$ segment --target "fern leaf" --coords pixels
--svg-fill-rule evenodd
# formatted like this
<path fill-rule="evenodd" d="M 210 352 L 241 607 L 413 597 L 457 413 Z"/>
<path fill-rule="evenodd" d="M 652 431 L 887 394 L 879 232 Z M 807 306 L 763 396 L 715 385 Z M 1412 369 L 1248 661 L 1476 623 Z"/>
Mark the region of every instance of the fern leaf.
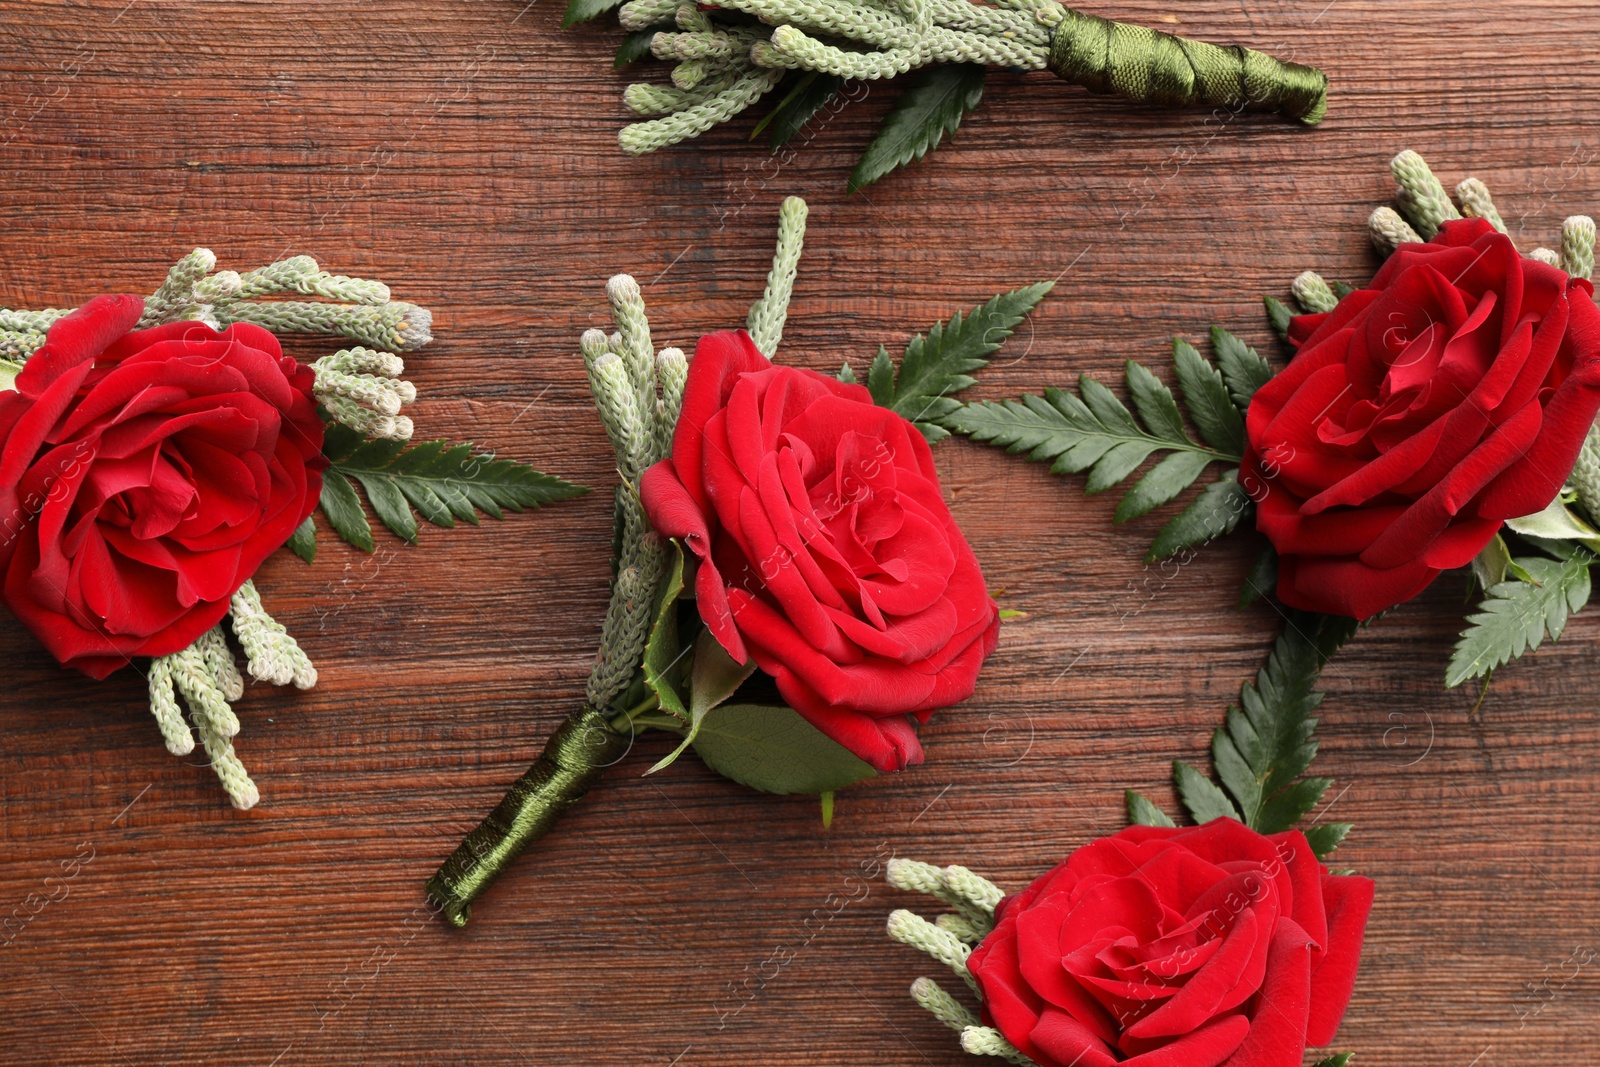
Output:
<path fill-rule="evenodd" d="M 923 157 L 937 147 L 946 134 L 953 135 L 966 115 L 973 111 L 981 101 L 987 68 L 980 64 L 958 63 L 925 67 L 905 79 L 905 86 L 894 106 L 848 179 L 848 191 L 854 193 L 897 169 Z"/>
<path fill-rule="evenodd" d="M 1335 649 L 1354 632 L 1354 621 L 1296 612 L 1292 615 L 1255 683 L 1242 686 L 1239 705 L 1229 709 L 1224 724 L 1213 737 L 1213 763 L 1220 783 L 1236 805 L 1245 824 L 1263 833 L 1282 832 L 1315 806 L 1331 783 L 1330 779 L 1301 779 L 1317 753 L 1318 745 L 1313 735 L 1317 721 L 1312 715 L 1323 695 L 1314 688 L 1321 670 Z"/>
<path fill-rule="evenodd" d="M 1237 337 L 1220 327 L 1214 326 L 1210 330 L 1212 345 L 1217 357 L 1217 364 L 1235 404 L 1241 413 L 1247 412 L 1250 401 L 1257 389 L 1273 376 L 1273 370 L 1268 362 Z"/>
<path fill-rule="evenodd" d="M 962 407 L 952 396 L 976 382 L 970 373 L 982 368 L 1053 286 L 1054 282 L 1041 282 L 999 295 L 964 314 L 959 313 L 909 341 L 898 367 L 882 346 L 868 368 L 867 386 L 875 402 L 911 420 L 933 442 L 949 435 L 941 421 Z"/>
<path fill-rule="evenodd" d="M 433 441 L 407 448 L 403 443 L 386 440 L 365 441 L 341 427 L 330 427 L 324 450 L 331 463 L 324 475 L 322 507 L 335 531 L 354 546 L 369 553 L 373 548 L 371 529 L 352 483 L 359 483 L 379 520 L 397 536 L 415 543 L 419 531 L 417 515 L 437 526 L 452 527 L 457 519 L 477 525 L 479 512 L 500 519 L 505 511 L 537 507 L 583 494 L 589 490 L 540 472 L 524 464 L 475 451 L 472 445 Z"/>
<path fill-rule="evenodd" d="M 1097 494 L 1129 478 L 1152 454 L 1168 453 L 1122 497 L 1114 517 L 1120 523 L 1144 515 L 1187 490 L 1213 462 L 1238 463 L 1239 457 L 1193 440 L 1185 429 L 1182 409 L 1170 390 L 1148 368 L 1129 360 L 1127 376 L 1133 411 L 1100 382 L 1086 375 L 1079 377 L 1079 395 L 1049 387 L 1042 396 L 1024 395 L 1020 400 L 963 404 L 943 421 L 950 429 L 1040 462 L 1050 462 L 1052 474 L 1088 472 L 1084 491 Z M 1157 542 L 1161 558 L 1186 545 L 1206 540 L 1234 527 L 1250 503 L 1235 500 L 1240 493 L 1231 472 L 1223 477 L 1231 488 L 1210 492 L 1165 529 Z M 1205 422 L 1219 435 L 1227 424 L 1215 418 L 1215 401 L 1221 396 L 1235 420 L 1237 416 L 1218 376 L 1202 384 L 1198 374 L 1216 375 L 1197 354 L 1198 365 L 1190 364 L 1183 373 L 1195 381 L 1195 390 L 1207 393 Z"/>
<path fill-rule="evenodd" d="M 1581 609 L 1589 599 L 1591 588 L 1589 568 L 1597 556 L 1579 548 L 1565 561 L 1533 557 L 1513 559 L 1512 566 L 1521 568 L 1532 580 L 1511 579 L 1494 585 L 1487 592 L 1478 612 L 1470 616 L 1446 670 L 1446 685 L 1452 688 L 1471 678 L 1481 677 L 1529 650 L 1536 650 L 1546 637 L 1559 640 L 1570 614 Z"/>
<path fill-rule="evenodd" d="M 1169 828 L 1176 827 L 1174 821 L 1149 799 L 1136 791 L 1130 789 L 1124 792 L 1130 822 L 1136 825 L 1153 826 Z"/>

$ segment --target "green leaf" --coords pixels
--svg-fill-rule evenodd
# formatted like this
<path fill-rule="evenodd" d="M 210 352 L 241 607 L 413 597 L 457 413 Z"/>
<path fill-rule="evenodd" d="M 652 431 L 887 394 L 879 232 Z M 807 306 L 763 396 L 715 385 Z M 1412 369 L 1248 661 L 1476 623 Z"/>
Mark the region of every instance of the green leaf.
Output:
<path fill-rule="evenodd" d="M 1263 833 L 1279 833 L 1290 829 L 1296 822 L 1319 804 L 1333 783 L 1332 779 L 1319 777 L 1308 777 L 1296 781 L 1265 803 L 1256 822 L 1256 829 Z"/>
<path fill-rule="evenodd" d="M 1250 513 L 1255 504 L 1237 480 L 1238 469 L 1226 470 L 1217 481 L 1207 486 L 1185 510 L 1168 522 L 1156 536 L 1146 556 L 1147 563 L 1165 559 L 1185 549 L 1206 543 L 1236 528 L 1242 517 Z"/>
<path fill-rule="evenodd" d="M 1184 427 L 1183 410 L 1169 389 L 1148 368 L 1128 360 L 1126 371 L 1133 412 L 1108 388 L 1087 374 L 1079 377 L 1079 395 L 1048 387 L 1042 397 L 1026 394 L 1019 400 L 963 404 L 941 421 L 945 427 L 1040 462 L 1050 461 L 1052 474 L 1088 472 L 1084 492 L 1097 493 L 1124 481 L 1155 452 L 1170 452 L 1126 493 L 1115 512 L 1118 523 L 1141 516 L 1187 490 L 1212 462 L 1238 464 L 1240 456 L 1193 440 Z M 1227 473 L 1185 512 L 1166 526 L 1152 547 L 1150 559 L 1158 559 L 1232 529 L 1251 504 L 1237 484 L 1234 471 Z M 1222 440 L 1239 418 L 1222 377 L 1191 349 L 1192 359 L 1175 347 L 1175 359 L 1181 360 L 1180 379 L 1186 380 L 1185 401 L 1193 394 L 1206 413 L 1193 418 Z"/>
<path fill-rule="evenodd" d="M 569 0 L 561 25 L 565 29 L 596 17 L 621 5 L 624 0 Z"/>
<path fill-rule="evenodd" d="M 793 87 L 756 126 L 749 137 L 753 140 L 770 127 L 770 145 L 775 152 L 802 130 L 812 118 L 836 96 L 845 83 L 845 78 L 816 71 L 806 71 L 796 80 Z"/>
<path fill-rule="evenodd" d="M 678 692 L 683 650 L 679 638 L 677 620 L 678 601 L 684 589 L 684 558 L 681 546 L 675 538 L 672 542 L 672 563 L 662 583 L 642 659 L 642 670 L 646 685 L 656 696 L 661 709 L 686 722 L 690 716 Z M 676 753 L 645 772 L 650 774 L 669 764 Z"/>
<path fill-rule="evenodd" d="M 1278 580 L 1278 557 L 1275 549 L 1269 544 L 1264 549 L 1247 575 L 1241 592 L 1238 606 L 1241 610 L 1274 591 Z"/>
<path fill-rule="evenodd" d="M 842 365 L 839 371 L 836 375 L 836 379 L 841 382 L 849 384 L 856 384 L 858 380 L 856 375 L 850 363 L 847 359 Z"/>
<path fill-rule="evenodd" d="M 1140 479 L 1122 498 L 1114 514 L 1114 522 L 1121 523 L 1143 516 L 1155 508 L 1170 501 L 1191 485 L 1211 462 L 1208 456 L 1191 452 L 1177 452 L 1165 458 Z"/>
<path fill-rule="evenodd" d="M 419 527 L 412 509 L 435 526 L 452 527 L 458 519 L 477 525 L 479 511 L 500 520 L 504 509 L 522 510 L 581 495 L 589 490 L 540 472 L 524 464 L 473 451 L 471 443 L 450 445 L 438 440 L 407 448 L 403 443 L 385 440 L 366 441 L 347 450 L 341 437 L 336 451 L 325 450 L 332 462 L 323 482 L 342 483 L 349 497 L 335 502 L 345 510 L 346 526 L 355 531 L 365 529 L 364 542 L 353 539 L 329 506 L 329 492 L 324 489 L 323 506 L 336 530 L 359 547 L 371 552 L 371 533 L 348 479 L 360 482 L 378 518 L 395 534 L 414 543 Z M 348 511 L 352 506 L 361 526 L 355 526 Z"/>
<path fill-rule="evenodd" d="M 1512 561 L 1512 566 L 1520 566 L 1533 580 L 1510 579 L 1490 587 L 1476 614 L 1471 615 L 1450 659 L 1445 678 L 1447 687 L 1454 687 L 1467 680 L 1483 676 L 1529 650 L 1537 649 L 1547 635 L 1552 640 L 1559 640 L 1570 614 L 1579 610 L 1588 602 L 1591 590 L 1589 567 L 1597 557 L 1580 548 L 1569 559 L 1557 561 L 1539 557 L 1523 557 Z"/>
<path fill-rule="evenodd" d="M 1323 823 L 1308 828 L 1304 831 L 1314 853 L 1319 860 L 1325 861 L 1354 827 L 1349 823 Z"/>
<path fill-rule="evenodd" d="M 1341 1053 L 1329 1057 L 1319 1062 L 1315 1067 L 1347 1067 L 1353 1058 L 1354 1053 Z"/>
<path fill-rule="evenodd" d="M 1197 824 L 1204 824 L 1219 818 L 1241 819 L 1239 813 L 1225 793 L 1201 772 L 1183 761 L 1174 761 L 1174 775 L 1179 796 L 1190 815 Z"/>
<path fill-rule="evenodd" d="M 1337 281 L 1330 282 L 1330 287 L 1333 291 L 1337 299 L 1341 301 L 1355 291 L 1354 287 L 1341 281 Z"/>
<path fill-rule="evenodd" d="M 1289 329 L 1293 314 L 1283 302 L 1271 296 L 1265 296 L 1264 301 L 1267 315 L 1271 326 L 1282 342 L 1287 343 L 1289 338 Z"/>
<path fill-rule="evenodd" d="M 1232 798 L 1246 825 L 1265 834 L 1284 831 L 1316 804 L 1331 783 L 1331 779 L 1300 779 L 1316 755 L 1318 745 L 1313 735 L 1318 721 L 1311 716 L 1323 697 L 1314 687 L 1320 672 L 1337 647 L 1354 632 L 1353 620 L 1293 611 L 1255 683 L 1242 686 L 1239 705 L 1228 709 L 1224 726 L 1213 735 L 1212 756 L 1218 780 Z"/>
<path fill-rule="evenodd" d="M 975 383 L 971 373 L 981 368 L 1053 287 L 1054 282 L 1041 282 L 1002 294 L 963 314 L 959 312 L 909 341 L 897 369 L 885 348 L 881 347 L 869 367 L 868 388 L 876 404 L 892 409 L 917 425 L 932 442 L 949 435 L 941 421 L 962 407 L 952 396 Z"/>
<path fill-rule="evenodd" d="M 818 794 L 832 792 L 876 775 L 872 767 L 829 738 L 787 706 L 724 705 L 706 716 L 693 747 L 710 769 L 734 781 L 765 792 Z"/>
<path fill-rule="evenodd" d="M 905 87 L 878 133 L 849 177 L 848 191 L 854 193 L 898 168 L 923 157 L 937 146 L 946 134 L 954 134 L 964 117 L 977 107 L 982 97 L 986 69 L 984 65 L 963 63 L 928 66 L 904 78 Z"/>
<path fill-rule="evenodd" d="M 1232 398 L 1239 411 L 1245 413 L 1256 390 L 1273 376 L 1274 372 L 1269 363 L 1236 336 L 1216 325 L 1211 330 L 1211 339 L 1218 366 Z"/>
<path fill-rule="evenodd" d="M 1205 441 L 1219 451 L 1241 455 L 1244 447 L 1244 422 L 1240 410 L 1233 402 L 1221 373 L 1191 345 L 1180 339 L 1174 339 L 1175 370 L 1189 415 Z"/>
<path fill-rule="evenodd" d="M 820 794 L 821 821 L 824 829 L 830 829 L 833 819 L 835 803 L 835 793 L 831 791 L 826 791 Z"/>
<path fill-rule="evenodd" d="M 316 551 L 316 532 L 315 523 L 309 515 L 294 532 L 286 542 L 286 546 L 295 554 L 307 563 L 314 562 Z"/>
<path fill-rule="evenodd" d="M 1537 513 L 1507 520 L 1505 525 L 1519 535 L 1550 541 L 1564 541 L 1583 546 L 1594 552 L 1600 552 L 1600 533 L 1568 508 L 1558 495 L 1546 508 Z"/>
<path fill-rule="evenodd" d="M 1131 789 L 1124 792 L 1130 822 L 1137 825 L 1164 827 L 1175 827 L 1173 820 L 1151 801 L 1140 793 Z"/>
<path fill-rule="evenodd" d="M 1503 536 L 1497 533 L 1472 562 L 1472 572 L 1480 588 L 1486 590 L 1504 581 L 1513 562 L 1507 545 Z"/>
<path fill-rule="evenodd" d="M 696 740 L 708 712 L 730 699 L 741 685 L 755 670 L 754 661 L 741 665 L 731 658 L 706 628 L 702 627 L 695 640 L 690 680 L 690 704 L 687 715 L 689 724 L 681 745 L 645 773 L 653 773 L 670 765 Z"/>
<path fill-rule="evenodd" d="M 658 32 L 672 30 L 671 23 L 662 25 L 631 32 L 626 35 L 617 50 L 614 61 L 614 68 L 619 70 L 651 54 L 652 40 Z"/>
<path fill-rule="evenodd" d="M 358 495 L 349 479 L 334 469 L 324 470 L 320 506 L 336 533 L 359 550 L 370 553 L 374 547 L 371 527 L 365 515 Z"/>
<path fill-rule="evenodd" d="M 895 403 L 896 369 L 886 348 L 881 345 L 868 367 L 867 386 L 875 404 L 880 406 L 893 408 Z"/>

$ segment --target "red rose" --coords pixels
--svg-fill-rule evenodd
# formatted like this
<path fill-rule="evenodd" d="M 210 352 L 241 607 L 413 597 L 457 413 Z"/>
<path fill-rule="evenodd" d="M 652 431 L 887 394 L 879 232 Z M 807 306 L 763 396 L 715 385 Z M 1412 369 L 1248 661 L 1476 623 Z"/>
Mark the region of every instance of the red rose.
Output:
<path fill-rule="evenodd" d="M 927 442 L 907 419 L 873 404 L 868 390 L 811 371 L 770 364 L 743 330 L 710 334 L 697 346 L 670 457 L 647 471 L 641 483 L 642 500 L 656 530 L 683 539 L 700 562 L 695 584 L 699 613 L 723 648 L 740 663 L 751 660 L 774 679 L 785 701 L 819 729 L 880 770 L 897 770 L 923 757 L 909 714 L 924 722 L 933 711 L 971 696 L 979 668 L 998 640 L 998 611 L 986 590 L 979 564 L 946 507 Z"/>
<path fill-rule="evenodd" d="M 1257 501 L 1257 526 L 1274 544 L 1280 556 L 1279 598 L 1293 607 L 1364 619 L 1416 595 L 1443 570 L 1467 564 L 1487 545 L 1505 520 L 1541 511 L 1560 492 L 1600 406 L 1600 320 L 1590 283 L 1518 254 L 1510 240 L 1480 219 L 1447 222 L 1431 244 L 1403 244 L 1365 289 L 1351 293 L 1330 313 L 1296 318 L 1290 332 L 1299 352 L 1287 368 L 1260 388 L 1249 407 L 1242 483 Z"/>
<path fill-rule="evenodd" d="M 0 401 L 0 558 L 4 602 L 62 663 L 100 679 L 135 656 L 160 656 L 183 650 L 226 614 L 230 597 L 315 508 L 321 486 L 323 426 L 312 398 L 313 373 L 283 355 L 275 336 L 260 327 L 239 323 L 222 332 L 192 321 L 132 332 L 144 305 L 137 296 L 101 296 L 57 322 Z"/>
<path fill-rule="evenodd" d="M 999 904 L 996 929 L 972 952 L 968 965 L 982 999 L 985 1020 L 1042 1067 L 1300 1067 L 1306 1047 L 1331 1043 L 1351 996 L 1375 884 L 1367 878 L 1330 876 L 1299 831 L 1264 836 L 1229 818 L 1194 828 L 1133 827 L 1078 849 L 1063 864 Z"/>

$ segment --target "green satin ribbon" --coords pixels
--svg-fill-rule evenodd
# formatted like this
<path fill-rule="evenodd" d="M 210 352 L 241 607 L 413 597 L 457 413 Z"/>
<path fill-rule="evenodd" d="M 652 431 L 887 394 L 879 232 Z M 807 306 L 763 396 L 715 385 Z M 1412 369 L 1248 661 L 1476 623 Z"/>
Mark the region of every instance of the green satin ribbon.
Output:
<path fill-rule="evenodd" d="M 560 725 L 533 766 L 514 784 L 496 808 L 462 842 L 427 883 L 426 894 L 451 924 L 462 928 L 468 923 L 471 903 L 493 882 L 500 872 L 533 843 L 549 832 L 564 813 L 580 800 L 610 766 L 627 753 L 632 738 L 614 729 L 602 712 L 588 704 Z"/>
<path fill-rule="evenodd" d="M 1197 104 L 1278 112 L 1315 126 L 1327 112 L 1327 74 L 1315 68 L 1281 60 L 1242 46 L 1219 46 L 1180 37 L 1132 24 L 1121 23 L 1065 8 L 1065 17 L 1052 35 L 1047 68 L 1064 79 L 1096 92 L 1119 95 L 1134 101 L 1176 106 Z"/>

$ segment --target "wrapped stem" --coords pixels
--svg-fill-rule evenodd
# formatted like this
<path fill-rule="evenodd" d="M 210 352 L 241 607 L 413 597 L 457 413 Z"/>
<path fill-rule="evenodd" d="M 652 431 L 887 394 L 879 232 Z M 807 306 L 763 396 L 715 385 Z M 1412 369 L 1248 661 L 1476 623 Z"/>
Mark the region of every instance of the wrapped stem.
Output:
<path fill-rule="evenodd" d="M 426 893 L 450 923 L 458 928 L 467 925 L 472 903 L 513 859 L 549 832 L 564 813 L 581 799 L 609 766 L 626 754 L 632 738 L 612 727 L 603 712 L 587 704 L 557 729 L 534 764 L 519 778 L 492 812 L 467 836 L 427 883 Z"/>
<path fill-rule="evenodd" d="M 514 784 L 496 808 L 462 842 L 427 883 L 426 894 L 453 926 L 466 926 L 471 905 L 518 856 L 553 828 L 558 819 L 582 798 L 606 768 L 626 755 L 641 715 L 656 709 L 654 696 L 624 711 L 623 701 L 640 668 L 669 551 L 668 543 L 650 527 L 639 493 L 640 478 L 650 466 L 668 456 L 686 385 L 689 364 L 679 348 L 654 351 L 644 302 L 636 280 L 619 274 L 606 287 L 617 331 L 586 330 L 579 343 L 596 407 L 616 458 L 621 481 L 615 496 L 616 569 L 599 649 L 586 689 L 584 705 L 558 728 L 533 766 Z M 791 196 L 780 210 L 780 235 L 767 290 L 750 315 L 751 330 L 765 340 L 762 350 L 770 355 L 781 335 L 803 240 L 806 204 Z"/>
<path fill-rule="evenodd" d="M 1314 126 L 1326 116 L 1327 75 L 1318 69 L 1277 59 L 1243 46 L 1218 46 L 1063 8 L 1048 49 L 1047 68 L 1064 79 L 1094 91 L 1122 96 L 1130 100 L 1170 106 L 1196 105 L 1275 112 Z"/>

